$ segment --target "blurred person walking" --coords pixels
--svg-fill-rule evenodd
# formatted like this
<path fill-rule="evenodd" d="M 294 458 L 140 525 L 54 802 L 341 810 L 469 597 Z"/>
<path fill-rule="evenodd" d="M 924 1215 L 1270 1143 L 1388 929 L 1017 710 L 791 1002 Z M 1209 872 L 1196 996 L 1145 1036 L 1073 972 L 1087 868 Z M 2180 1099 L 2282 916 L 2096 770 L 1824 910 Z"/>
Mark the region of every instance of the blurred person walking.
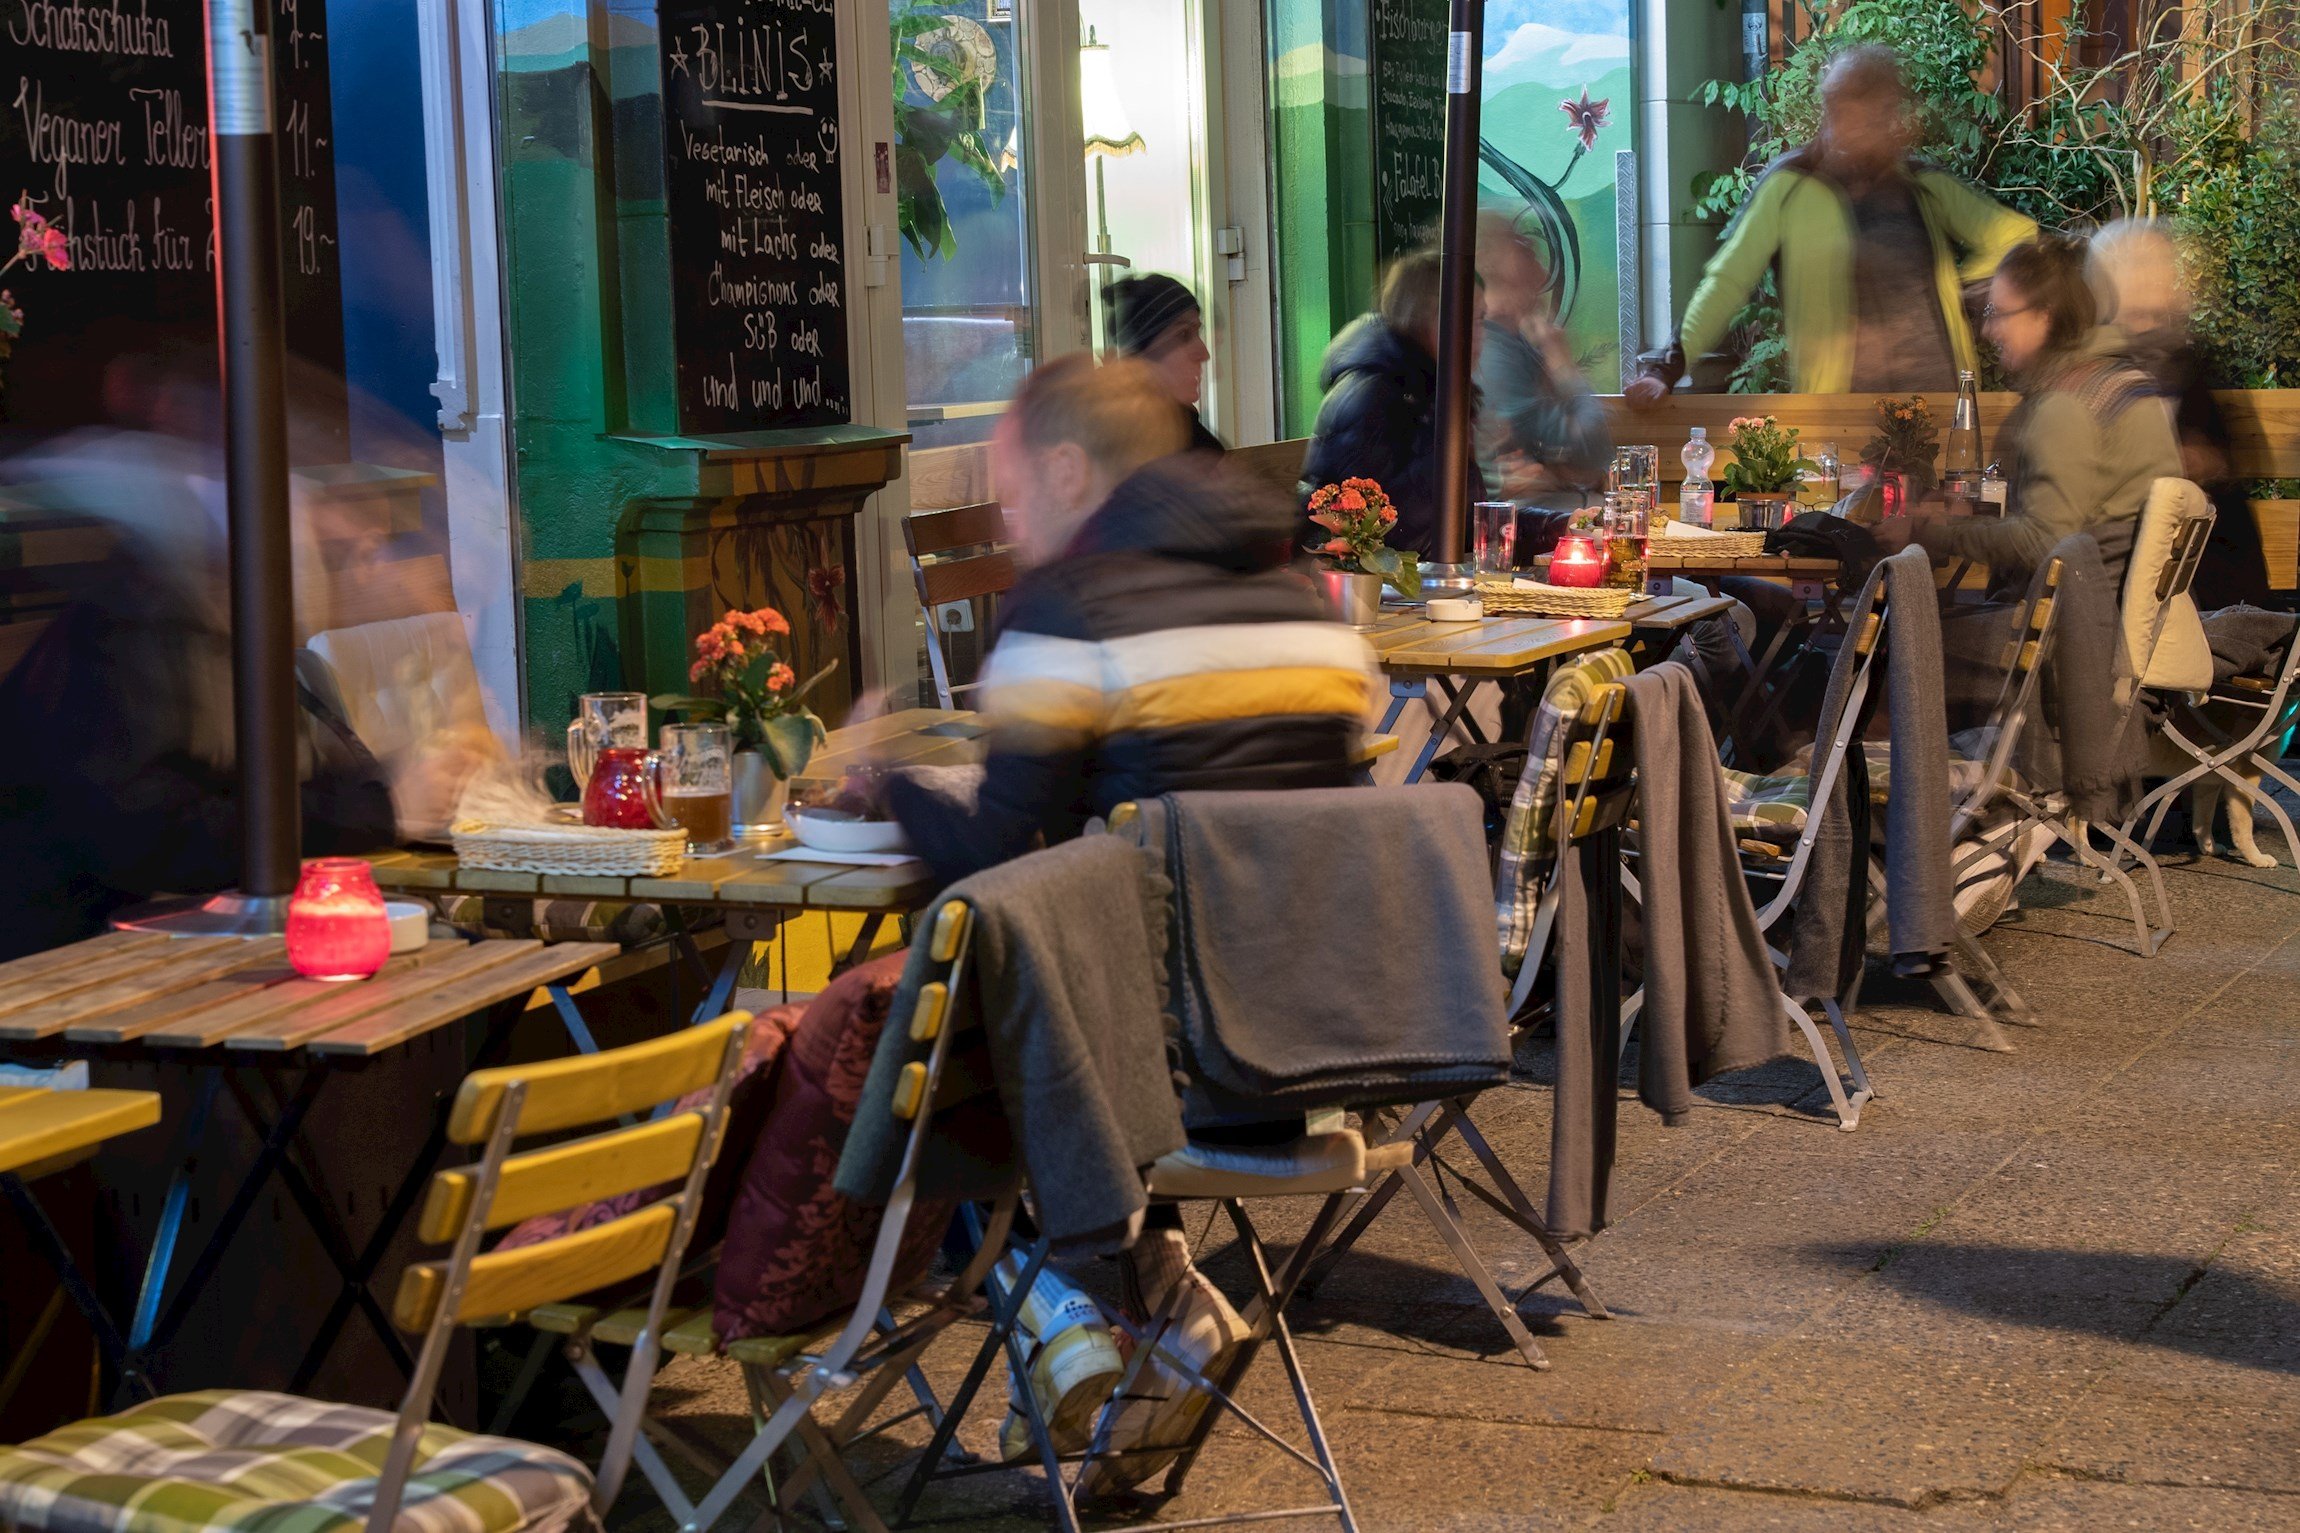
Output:
<path fill-rule="evenodd" d="M 1584 492 L 1602 484 L 1613 443 L 1603 408 L 1594 397 L 1548 304 L 1550 273 L 1531 243 L 1509 218 L 1490 211 L 1480 216 L 1476 262 L 1486 300 L 1483 342 L 1476 374 L 1482 405 L 1478 428 L 1478 463 L 1488 482 L 1510 499 L 1565 508 L 1581 505 Z"/>
<path fill-rule="evenodd" d="M 1203 309 L 1194 293 L 1180 281 L 1159 272 L 1121 278 L 1106 291 L 1107 331 L 1120 357 L 1138 359 L 1149 365 L 1169 395 L 1189 413 L 1192 448 L 1223 452 L 1226 445 L 1204 424 L 1201 411 L 1205 369 L 1212 357 L 1205 336 Z"/>
<path fill-rule="evenodd" d="M 1759 179 L 1689 301 L 1677 336 L 1661 361 L 1625 388 L 1627 402 L 1640 409 L 1659 403 L 1695 361 L 1718 345 L 1768 269 L 1776 270 L 1793 390 L 1802 393 L 1953 391 L 1959 370 L 1977 369 L 1977 353 L 1963 307 L 1964 286 L 1988 280 L 2006 252 L 2037 234 L 2037 224 L 1944 171 L 1913 160 L 1916 109 L 1894 52 L 1879 45 L 1858 45 L 1835 56 L 1820 79 L 1820 125 L 1814 141 L 1778 159 Z"/>
<path fill-rule="evenodd" d="M 1413 550 L 1425 560 L 1435 558 L 1439 496 L 1435 425 L 1437 333 L 1441 294 L 1441 256 L 1435 251 L 1418 251 L 1399 258 L 1384 276 L 1376 311 L 1354 321 L 1333 340 L 1322 365 L 1321 386 L 1326 390 L 1302 470 L 1304 492 L 1351 477 L 1371 478 L 1381 485 L 1400 515 L 1388 540 L 1390 547 Z M 1487 498 L 1489 489 L 1473 458 L 1468 468 L 1468 503 Z M 1485 337 L 1483 297 L 1474 311 L 1472 368 L 1476 368 Z M 1322 541 L 1325 533 L 1304 526 L 1301 536 Z"/>
<path fill-rule="evenodd" d="M 2192 300 L 2182 269 L 2181 252 L 2173 234 L 2159 221 L 2117 220 L 2094 232 L 2089 245 L 2088 267 L 2103 321 L 2115 324 L 2128 338 L 2131 359 L 2147 373 L 2171 406 L 2184 474 L 2213 500 L 2217 515 L 2207 548 L 2190 591 L 2201 611 L 2242 604 L 2268 606 L 2271 596 L 2266 559 L 2246 484 L 2232 476 L 2232 427 L 2206 379 L 2203 357 L 2190 332 Z"/>

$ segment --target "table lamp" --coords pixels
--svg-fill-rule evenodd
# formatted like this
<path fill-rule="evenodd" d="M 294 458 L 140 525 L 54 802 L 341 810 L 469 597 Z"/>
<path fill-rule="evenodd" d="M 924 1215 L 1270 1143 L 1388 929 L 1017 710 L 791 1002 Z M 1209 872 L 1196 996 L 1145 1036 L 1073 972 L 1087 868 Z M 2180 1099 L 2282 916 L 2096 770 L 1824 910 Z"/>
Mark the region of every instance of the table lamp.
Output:
<path fill-rule="evenodd" d="M 1107 159 L 1144 153 L 1147 145 L 1126 116 L 1115 76 L 1110 46 L 1102 43 L 1091 25 L 1080 49 L 1080 84 L 1085 156 L 1093 163 L 1097 226 L 1095 251 L 1087 260 L 1103 269 L 1098 280 L 1098 294 L 1107 294 L 1109 267 L 1130 267 L 1130 260 L 1112 254 L 1103 166 Z M 1097 311 L 1106 311 L 1107 303 L 1097 303 Z"/>

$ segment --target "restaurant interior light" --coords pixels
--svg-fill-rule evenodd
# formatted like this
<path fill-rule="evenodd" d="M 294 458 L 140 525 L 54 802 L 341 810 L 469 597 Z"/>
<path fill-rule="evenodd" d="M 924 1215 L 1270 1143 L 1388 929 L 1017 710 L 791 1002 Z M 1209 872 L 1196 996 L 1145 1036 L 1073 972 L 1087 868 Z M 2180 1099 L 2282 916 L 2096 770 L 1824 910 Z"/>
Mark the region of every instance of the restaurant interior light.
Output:
<path fill-rule="evenodd" d="M 1085 134 L 1085 152 L 1089 158 L 1124 157 L 1144 152 L 1146 145 L 1127 119 L 1116 81 L 1110 46 L 1100 42 L 1094 28 L 1089 27 L 1087 39 L 1080 47 L 1080 77 L 1082 116 Z"/>

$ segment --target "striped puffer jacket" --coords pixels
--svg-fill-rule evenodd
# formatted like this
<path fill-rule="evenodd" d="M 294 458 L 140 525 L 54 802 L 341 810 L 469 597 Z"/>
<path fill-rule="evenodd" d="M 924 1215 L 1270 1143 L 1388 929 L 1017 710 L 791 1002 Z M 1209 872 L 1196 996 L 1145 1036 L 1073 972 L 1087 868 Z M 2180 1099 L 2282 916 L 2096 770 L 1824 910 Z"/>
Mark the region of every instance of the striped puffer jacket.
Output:
<path fill-rule="evenodd" d="M 1293 505 L 1205 454 L 1190 454 L 1153 463 L 1121 483 L 1058 559 L 1025 575 L 1010 594 L 978 697 L 991 728 L 987 773 L 974 814 L 961 814 L 912 784 L 891 784 L 889 802 L 913 844 L 943 878 L 954 880 L 1080 830 L 1121 802 L 1177 791 L 1327 787 L 1347 784 L 1377 675 L 1370 648 L 1352 629 L 1329 620 L 1320 598 L 1283 561 L 1293 528 Z"/>

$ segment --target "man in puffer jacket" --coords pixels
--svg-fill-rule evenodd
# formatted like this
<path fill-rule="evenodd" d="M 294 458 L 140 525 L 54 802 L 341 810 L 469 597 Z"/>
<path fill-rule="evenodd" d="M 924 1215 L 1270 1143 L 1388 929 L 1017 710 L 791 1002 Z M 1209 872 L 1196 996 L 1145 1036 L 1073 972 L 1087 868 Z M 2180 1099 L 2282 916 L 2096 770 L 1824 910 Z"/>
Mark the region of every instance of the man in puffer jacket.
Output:
<path fill-rule="evenodd" d="M 991 730 L 987 772 L 972 814 L 957 813 L 922 783 L 897 777 L 887 796 L 911 843 L 943 879 L 952 881 L 1026 852 L 1038 839 L 1061 840 L 1120 803 L 1176 791 L 1345 786 L 1372 694 L 1373 662 L 1363 639 L 1331 618 L 1310 587 L 1284 567 L 1295 509 L 1280 496 L 1204 454 L 1187 454 L 1188 422 L 1145 365 L 1128 361 L 1099 366 L 1079 355 L 1036 370 L 1008 411 L 992 444 L 994 476 L 1030 567 L 1008 596 L 979 696 Z"/>
<path fill-rule="evenodd" d="M 1177 791 L 1330 787 L 1348 784 L 1376 673 L 1371 650 L 1286 565 L 1297 507 L 1208 454 L 1188 451 L 1189 421 L 1147 364 L 1072 356 L 1035 370 L 1002 420 L 992 445 L 993 476 L 1031 567 L 1009 595 L 980 691 L 991 730 L 987 772 L 970 812 L 917 778 L 894 775 L 887 800 L 915 850 L 950 881 L 1074 834 L 1121 803 Z M 1130 1301 L 1138 1316 L 1173 1315 L 1162 1346 L 1217 1378 L 1248 1326 L 1191 1261 L 1176 1206 L 1153 1203 L 1126 1261 Z M 1161 1363 L 1151 1365 L 1121 1402 L 1110 1445 L 1120 1456 L 1098 1461 L 1082 1489 L 1094 1497 L 1147 1481 L 1173 1459 L 1172 1452 L 1210 1400 Z M 1246 1142 L 1285 1142 L 1301 1135 L 1301 1119 L 1235 1131 Z"/>

